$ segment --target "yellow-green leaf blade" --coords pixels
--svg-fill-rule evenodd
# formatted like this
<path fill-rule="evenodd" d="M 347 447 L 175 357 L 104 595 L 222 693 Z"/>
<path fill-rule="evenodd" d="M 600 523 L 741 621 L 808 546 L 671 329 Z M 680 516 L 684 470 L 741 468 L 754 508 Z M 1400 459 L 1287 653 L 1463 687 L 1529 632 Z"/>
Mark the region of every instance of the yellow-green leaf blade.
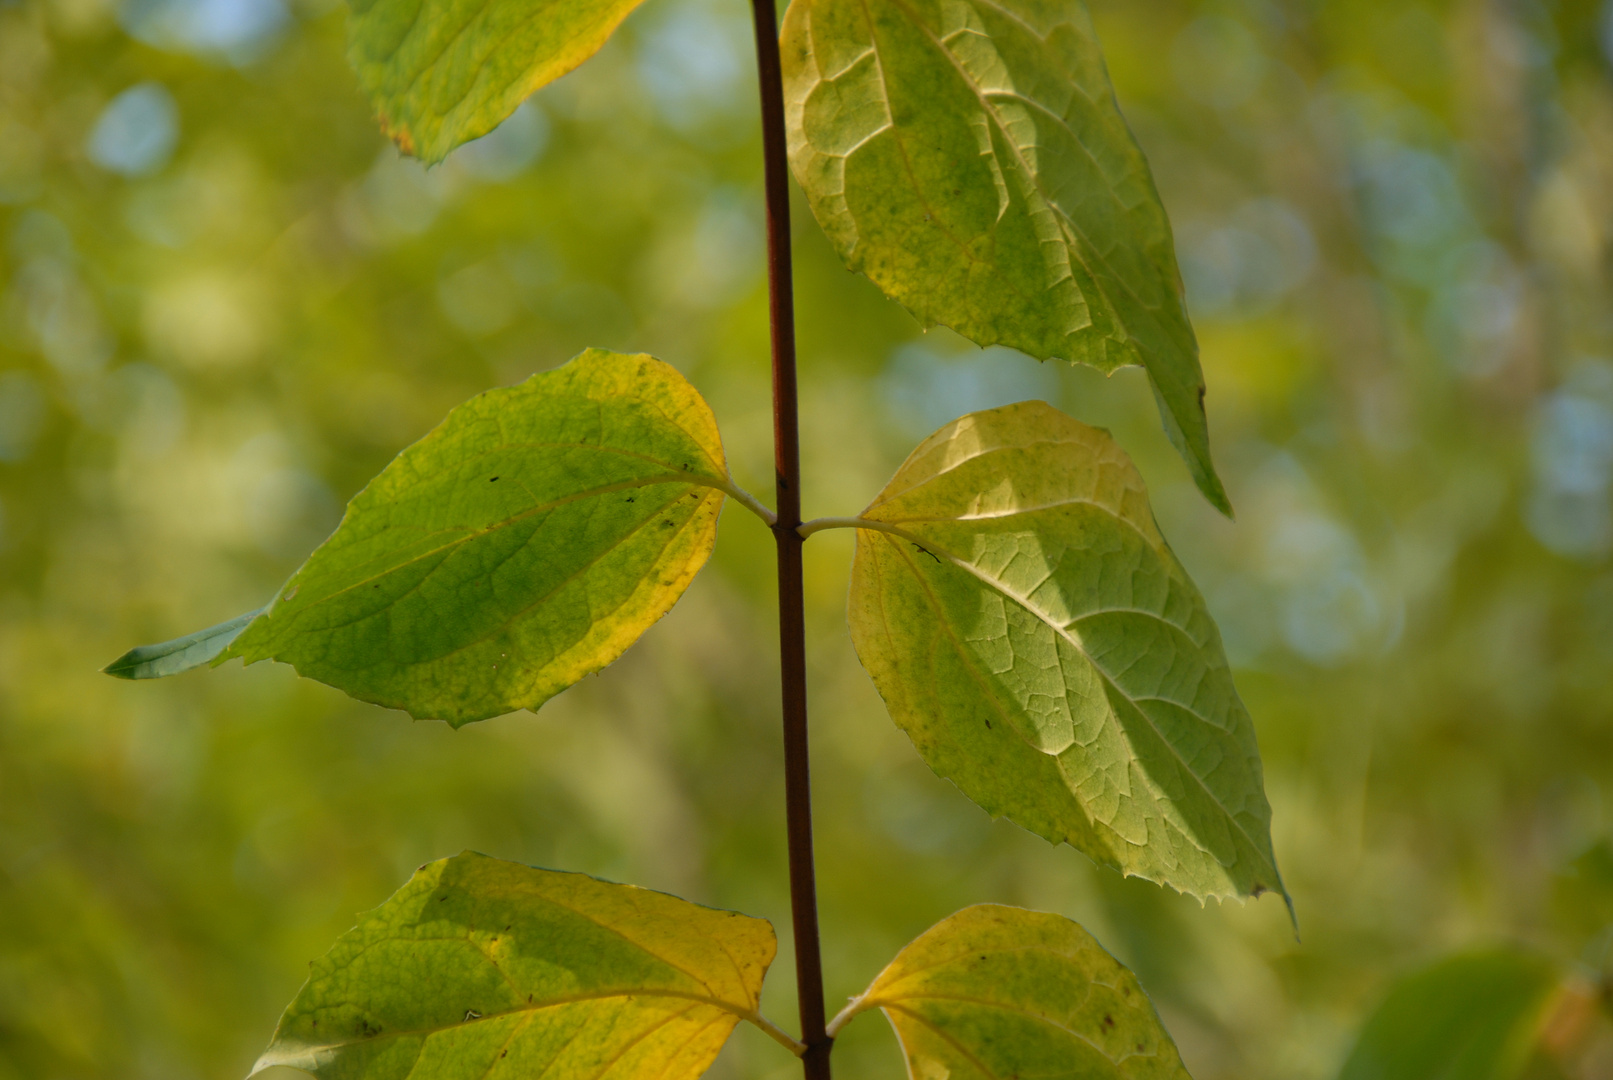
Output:
<path fill-rule="evenodd" d="M 893 715 L 931 767 L 994 816 L 1004 816 L 1054 842 L 1068 842 L 1097 861 L 1204 899 L 1284 890 L 1270 842 L 1270 813 L 1251 719 L 1237 695 L 1216 628 L 1199 593 L 1156 529 L 1141 478 L 1112 438 L 1037 401 L 969 415 L 948 425 L 920 445 L 862 517 L 853 572 L 849 615 L 853 644 Z"/>
<path fill-rule="evenodd" d="M 599 50 L 619 24 L 643 0 L 353 0 L 348 57 L 385 130 L 403 150 L 433 164 L 457 146 L 485 134 L 510 115 L 528 95 L 577 67 Z"/>
<path fill-rule="evenodd" d="M 457 725 L 522 708 L 532 708 L 615 659 L 674 604 L 711 552 L 725 489 L 731 486 L 714 418 L 701 396 L 675 369 L 651 357 L 591 350 L 514 388 L 490 391 L 453 410 L 438 428 L 404 451 L 352 501 L 338 530 L 291 578 L 270 607 L 240 635 L 223 658 L 276 659 L 356 697 Z"/>
<path fill-rule="evenodd" d="M 847 1018 L 867 1009 L 882 1009 L 899 1036 L 912 1080 L 1012 1080 L 1017 1077 L 1113 1078 L 1117 1080 L 1184 1080 L 1188 1076 L 1175 1046 L 1133 974 L 1106 952 L 1081 926 L 1061 916 L 999 905 L 977 905 L 950 916 L 908 945 L 849 1009 Z"/>
<path fill-rule="evenodd" d="M 1401 979 L 1367 1020 L 1338 1080 L 1509 1080 L 1522 1072 L 1548 1004 L 1561 982 L 1561 974 L 1548 958 L 1509 949 L 1452 957 Z"/>
<path fill-rule="evenodd" d="M 1088 14 L 1079 0 L 1052 5 L 1029 0 L 797 0 L 785 15 L 783 41 L 791 165 L 819 221 L 850 268 L 865 274 L 924 322 L 945 324 L 980 344 L 1006 344 L 1041 359 L 1058 357 L 1108 370 L 1139 363 L 1149 371 L 1166 429 L 1207 498 L 1226 513 L 1231 510 L 1211 461 L 1197 343 L 1183 303 L 1170 226 L 1144 157 L 1119 112 Z"/>
<path fill-rule="evenodd" d="M 756 1018 L 762 981 L 776 951 L 775 935 L 767 921 L 703 907 L 672 896 L 576 874 L 541 870 L 468 852 L 423 866 L 399 892 L 367 915 L 312 966 L 311 977 L 288 1008 L 255 1071 L 283 1064 L 332 1080 L 489 1080 L 542 1075 L 551 1080 L 697 1080 L 741 1018 Z"/>

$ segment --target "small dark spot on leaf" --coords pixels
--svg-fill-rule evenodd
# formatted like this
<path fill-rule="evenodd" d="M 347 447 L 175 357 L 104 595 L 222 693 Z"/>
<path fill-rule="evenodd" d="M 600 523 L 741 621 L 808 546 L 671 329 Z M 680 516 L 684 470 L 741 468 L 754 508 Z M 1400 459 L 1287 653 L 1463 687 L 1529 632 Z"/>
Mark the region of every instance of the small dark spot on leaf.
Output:
<path fill-rule="evenodd" d="M 1265 892 L 1268 891 L 1267 887 L 1258 882 L 1253 885 L 1251 892 L 1251 896 L 1257 898 Z"/>
<path fill-rule="evenodd" d="M 512 924 L 507 924 L 503 931 L 507 932 L 510 929 Z"/>
<path fill-rule="evenodd" d="M 1200 408 L 1202 411 L 1206 393 L 1206 387 L 1202 385 L 1198 387 L 1197 395 Z"/>
<path fill-rule="evenodd" d="M 439 897 L 439 902 L 445 902 L 449 897 L 445 894 Z"/>
<path fill-rule="evenodd" d="M 992 729 L 992 725 L 989 719 L 985 719 L 984 722 L 988 729 Z"/>
<path fill-rule="evenodd" d="M 508 1049 L 506 1049 L 500 1054 L 500 1058 L 507 1057 L 508 1053 Z"/>
<path fill-rule="evenodd" d="M 1115 1023 L 1111 1015 L 1105 1014 L 1103 1018 L 1103 1024 L 1107 1027 L 1114 1027 Z"/>
<path fill-rule="evenodd" d="M 1136 1046 L 1136 1050 L 1138 1053 L 1142 1053 L 1145 1051 L 1145 1047 L 1143 1043 L 1137 1043 Z"/>
<path fill-rule="evenodd" d="M 664 527 L 673 527 L 675 523 L 671 520 L 666 520 L 662 523 Z"/>
<path fill-rule="evenodd" d="M 631 503 L 635 502 L 635 498 L 630 496 L 625 499 L 626 503 Z"/>
<path fill-rule="evenodd" d="M 496 482 L 500 477 L 496 475 L 491 477 L 489 482 Z"/>

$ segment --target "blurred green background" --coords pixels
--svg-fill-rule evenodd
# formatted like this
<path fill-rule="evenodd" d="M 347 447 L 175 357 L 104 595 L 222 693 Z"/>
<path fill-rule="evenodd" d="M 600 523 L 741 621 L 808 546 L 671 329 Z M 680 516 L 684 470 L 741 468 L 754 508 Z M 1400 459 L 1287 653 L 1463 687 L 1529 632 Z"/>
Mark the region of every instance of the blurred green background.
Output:
<path fill-rule="evenodd" d="M 757 118 L 748 13 L 741 0 L 654 0 L 596 58 L 535 97 L 499 130 L 429 172 L 395 155 L 376 131 L 343 61 L 344 10 L 324 0 L 0 0 L 0 1080 L 240 1078 L 317 954 L 424 861 L 465 849 L 642 884 L 771 918 L 785 939 L 765 1007 L 793 1028 L 769 536 L 731 506 L 715 557 L 674 612 L 618 663 L 545 707 L 457 731 L 360 704 L 271 664 L 132 685 L 96 673 L 126 647 L 191 631 L 261 604 L 338 519 L 344 499 L 462 398 L 558 364 L 588 345 L 653 352 L 681 368 L 713 403 L 740 483 L 771 495 Z M 1296 943 L 1279 899 L 1204 908 L 987 818 L 922 765 L 857 666 L 842 619 L 851 537 L 825 533 L 807 546 L 820 888 L 831 1008 L 864 985 L 902 944 L 956 907 L 993 900 L 1067 913 L 1138 970 L 1197 1078 L 1331 1077 L 1393 978 L 1456 950 L 1520 943 L 1596 981 L 1613 942 L 1613 508 L 1613 5 L 1581 0 L 1098 1 L 1093 9 L 1125 111 L 1149 154 L 1174 225 L 1206 367 L 1211 435 L 1239 520 L 1223 521 L 1200 499 L 1164 438 L 1140 370 L 1109 378 L 929 333 L 840 264 L 797 204 L 807 516 L 856 512 L 921 436 L 962 412 L 1035 396 L 1115 431 L 1148 476 L 1160 521 L 1218 617 L 1262 742 L 1277 848 L 1304 933 Z M 1537 1075 L 1613 1076 L 1613 1029 L 1578 1019 L 1535 1054 Z M 834 1061 L 843 1080 L 900 1076 L 894 1040 L 876 1019 L 849 1027 Z M 747 1029 L 718 1060 L 719 1080 L 786 1080 L 796 1063 Z"/>

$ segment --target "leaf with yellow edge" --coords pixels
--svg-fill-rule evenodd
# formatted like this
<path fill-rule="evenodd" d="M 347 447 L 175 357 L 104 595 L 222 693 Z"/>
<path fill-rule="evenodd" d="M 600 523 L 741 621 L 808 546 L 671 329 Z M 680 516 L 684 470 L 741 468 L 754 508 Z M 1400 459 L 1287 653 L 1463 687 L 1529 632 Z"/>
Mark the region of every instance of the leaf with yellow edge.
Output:
<path fill-rule="evenodd" d="M 505 1080 L 541 1076 L 549 1080 L 696 1080 L 710 1064 L 739 1020 L 752 1020 L 786 1045 L 794 1042 L 758 1014 L 762 981 L 776 951 L 776 936 L 767 921 L 700 906 L 669 895 L 576 874 L 543 870 L 468 852 L 423 866 L 404 887 L 337 941 L 290 1005 L 253 1072 L 283 1064 L 332 1080 Z"/>
<path fill-rule="evenodd" d="M 1206 498 L 1226 514 L 1231 508 L 1211 460 L 1197 343 L 1183 300 L 1170 226 L 1144 156 L 1119 111 L 1089 14 L 1080 0 L 792 0 L 784 20 L 782 39 L 790 161 L 813 212 L 850 270 L 863 273 L 925 324 L 942 323 L 981 345 L 1004 344 L 1043 360 L 1056 357 L 1110 370 L 1138 363 L 1148 370 L 1165 428 Z"/>
<path fill-rule="evenodd" d="M 1157 529 L 1140 475 L 1110 436 L 1035 401 L 972 414 L 945 426 L 919 446 L 858 520 L 849 616 L 853 644 L 893 715 L 931 767 L 994 816 L 1004 816 L 1054 842 L 1068 842 L 1097 861 L 1202 898 L 1284 891 L 1269 839 L 1270 814 L 1252 722 L 1236 691 L 1217 630 L 1201 596 Z"/>
<path fill-rule="evenodd" d="M 275 659 L 359 698 L 458 725 L 541 703 L 616 658 L 673 605 L 711 553 L 724 494 L 746 498 L 730 480 L 715 420 L 703 398 L 674 368 L 652 357 L 589 350 L 562 367 L 532 377 L 517 387 L 489 391 L 454 409 L 439 427 L 403 452 L 352 501 L 336 533 L 292 576 L 273 603 L 218 658 Z"/>
<path fill-rule="evenodd" d="M 536 90 L 572 70 L 598 51 L 618 26 L 643 0 L 353 0 L 349 36 L 349 59 L 387 134 L 403 151 L 434 164 L 457 146 L 491 131 Z"/>
<path fill-rule="evenodd" d="M 967 908 L 945 919 L 912 942 L 831 1025 L 832 1034 L 857 1014 L 878 1007 L 893 1025 L 906 1057 L 910 1080 L 1088 1080 L 1188 1080 L 1177 1049 L 1133 974 L 1105 951 L 1081 926 L 1061 916 L 988 903 Z"/>

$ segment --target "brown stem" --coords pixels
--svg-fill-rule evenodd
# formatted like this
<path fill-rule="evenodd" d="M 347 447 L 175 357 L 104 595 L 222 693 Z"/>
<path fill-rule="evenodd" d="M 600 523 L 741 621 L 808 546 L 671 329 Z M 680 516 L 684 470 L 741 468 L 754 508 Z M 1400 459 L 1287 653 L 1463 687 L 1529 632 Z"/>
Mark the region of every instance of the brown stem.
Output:
<path fill-rule="evenodd" d="M 798 413 L 787 156 L 778 29 L 774 0 L 752 0 L 760 86 L 767 229 L 777 505 L 777 519 L 772 527 L 777 545 L 782 697 L 789 870 L 802 1041 L 807 1048 L 802 1057 L 806 1080 L 830 1080 L 829 1053 L 834 1042 L 826 1033 L 813 852 L 808 744 L 802 556 L 803 539 L 796 531 L 801 522 Z"/>

